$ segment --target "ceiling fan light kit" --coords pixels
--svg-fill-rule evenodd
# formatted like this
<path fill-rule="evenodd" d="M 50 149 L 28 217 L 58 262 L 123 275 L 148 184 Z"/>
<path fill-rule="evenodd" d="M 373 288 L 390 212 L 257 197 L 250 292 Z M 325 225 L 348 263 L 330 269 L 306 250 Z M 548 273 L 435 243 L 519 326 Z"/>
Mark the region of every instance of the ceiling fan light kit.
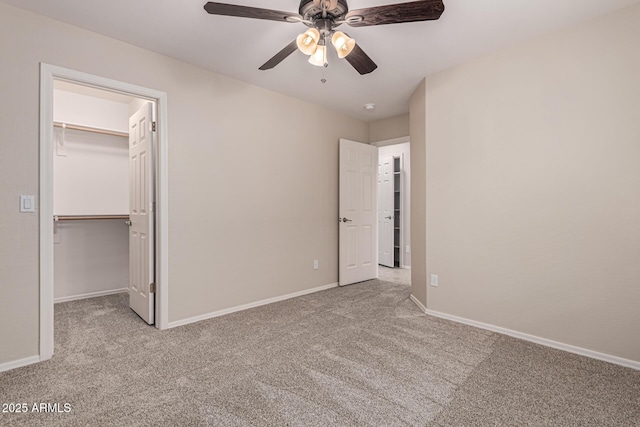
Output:
<path fill-rule="evenodd" d="M 273 68 L 297 50 L 309 56 L 309 63 L 318 66 L 328 66 L 327 57 L 326 40 L 330 39 L 340 59 L 345 59 L 362 75 L 370 73 L 378 67 L 352 37 L 334 28 L 343 24 L 358 27 L 433 20 L 438 20 L 444 11 L 443 0 L 423 0 L 366 8 L 350 11 L 346 0 L 300 0 L 299 14 L 274 10 L 212 2 L 206 3 L 204 7 L 209 14 L 269 20 L 291 23 L 303 23 L 308 29 L 259 68 L 265 70 Z"/>
<path fill-rule="evenodd" d="M 327 65 L 326 54 L 326 46 L 322 45 L 318 45 L 316 50 L 309 58 L 308 62 L 313 65 L 316 66 L 325 66 Z"/>
<path fill-rule="evenodd" d="M 300 51 L 306 55 L 313 55 L 317 48 L 320 37 L 320 32 L 315 28 L 310 28 L 304 33 L 297 36 L 296 41 L 297 46 Z"/>
<path fill-rule="evenodd" d="M 336 31 L 332 37 L 332 43 L 336 50 L 339 58 L 342 59 L 349 55 L 353 50 L 355 46 L 355 40 L 340 31 Z"/>

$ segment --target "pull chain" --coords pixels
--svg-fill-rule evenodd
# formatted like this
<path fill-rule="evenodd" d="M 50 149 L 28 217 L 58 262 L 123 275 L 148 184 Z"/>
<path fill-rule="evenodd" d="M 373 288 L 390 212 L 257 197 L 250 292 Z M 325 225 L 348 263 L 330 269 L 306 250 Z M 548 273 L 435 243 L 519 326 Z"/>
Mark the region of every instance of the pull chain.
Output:
<path fill-rule="evenodd" d="M 325 48 L 324 52 L 323 65 L 322 70 L 322 74 L 321 83 L 326 83 L 325 72 L 325 70 L 328 66 L 329 65 L 327 59 L 327 49 Z"/>

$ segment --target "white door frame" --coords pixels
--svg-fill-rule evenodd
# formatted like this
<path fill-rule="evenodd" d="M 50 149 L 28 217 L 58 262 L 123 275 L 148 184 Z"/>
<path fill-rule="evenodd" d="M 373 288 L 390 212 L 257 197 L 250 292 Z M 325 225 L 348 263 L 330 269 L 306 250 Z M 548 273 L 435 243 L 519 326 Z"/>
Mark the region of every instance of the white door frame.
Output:
<path fill-rule="evenodd" d="M 155 307 L 157 320 L 155 326 L 159 329 L 168 329 L 168 161 L 167 94 L 163 92 L 81 72 L 44 63 L 40 63 L 40 134 L 39 199 L 40 283 L 40 340 L 39 359 L 43 361 L 52 358 L 54 347 L 54 307 L 53 218 L 53 150 L 54 146 L 53 117 L 53 98 L 54 80 L 61 80 L 121 93 L 138 98 L 147 99 L 156 103 L 157 138 L 156 175 L 156 296 Z"/>

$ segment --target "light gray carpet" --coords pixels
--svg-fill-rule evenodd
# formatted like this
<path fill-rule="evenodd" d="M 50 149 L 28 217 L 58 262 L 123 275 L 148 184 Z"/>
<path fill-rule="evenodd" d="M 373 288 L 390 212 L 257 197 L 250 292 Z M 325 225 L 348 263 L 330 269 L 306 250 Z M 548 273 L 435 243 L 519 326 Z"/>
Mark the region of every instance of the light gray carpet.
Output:
<path fill-rule="evenodd" d="M 165 331 L 146 326 L 128 307 L 125 294 L 56 304 L 56 348 L 53 360 L 0 374 L 0 402 L 71 403 L 71 413 L 0 414 L 0 425 L 38 426 L 75 425 L 171 426 L 204 425 L 271 425 L 464 426 L 505 425 L 640 426 L 640 372 L 558 351 L 422 314 L 409 299 L 406 273 L 386 269 L 384 279 L 333 289 Z"/>

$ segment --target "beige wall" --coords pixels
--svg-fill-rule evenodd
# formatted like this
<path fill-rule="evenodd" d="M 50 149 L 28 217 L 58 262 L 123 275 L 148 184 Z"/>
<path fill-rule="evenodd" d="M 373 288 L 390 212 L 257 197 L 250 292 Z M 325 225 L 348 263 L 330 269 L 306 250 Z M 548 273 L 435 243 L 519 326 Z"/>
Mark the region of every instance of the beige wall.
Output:
<path fill-rule="evenodd" d="M 425 168 L 426 156 L 425 152 L 426 146 L 426 138 L 425 81 L 423 80 L 410 98 L 410 138 L 411 160 L 411 288 L 412 295 L 416 298 L 426 307 L 427 300 L 426 287 L 426 243 L 425 238 L 426 216 L 426 172 Z"/>
<path fill-rule="evenodd" d="M 282 95 L 236 81 L 124 43 L 0 4 L 0 68 L 2 72 L 0 114 L 2 125 L 0 141 L 0 364 L 38 354 L 38 214 L 19 214 L 18 207 L 19 194 L 38 194 L 39 62 L 44 62 L 167 92 L 169 117 L 169 265 L 170 287 L 169 321 L 174 321 L 246 303 L 337 282 L 338 144 L 339 138 L 368 141 L 368 124 Z M 310 132 L 303 127 L 309 114 L 333 126 Z M 313 270 L 313 259 L 319 259 L 320 270 Z"/>
<path fill-rule="evenodd" d="M 129 227 L 121 220 L 96 220 L 92 221 L 60 221 L 56 226 L 56 233 L 54 239 L 54 300 L 63 301 L 71 299 L 81 298 L 85 295 L 115 292 L 121 292 L 128 288 L 129 274 Z"/>
<path fill-rule="evenodd" d="M 409 114 L 401 115 L 369 122 L 369 143 L 373 143 L 379 141 L 383 141 L 408 136 L 410 131 L 409 124 Z"/>
<path fill-rule="evenodd" d="M 427 308 L 640 362 L 640 46 L 640 7 L 636 6 L 560 33 L 525 43 L 426 78 L 427 274 L 439 274 L 439 288 L 428 287 Z M 412 159 L 416 142 L 412 134 Z"/>

